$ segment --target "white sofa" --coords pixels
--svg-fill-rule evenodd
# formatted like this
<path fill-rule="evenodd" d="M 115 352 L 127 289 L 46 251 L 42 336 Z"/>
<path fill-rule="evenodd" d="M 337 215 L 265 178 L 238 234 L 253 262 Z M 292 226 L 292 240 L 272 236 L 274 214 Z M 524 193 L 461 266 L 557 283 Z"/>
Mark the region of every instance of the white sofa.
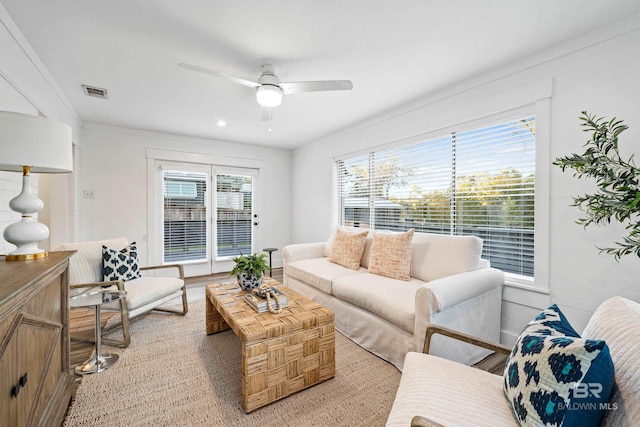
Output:
<path fill-rule="evenodd" d="M 489 340 L 497 342 L 500 337 L 501 301 L 504 273 L 489 266 L 487 261 L 481 259 L 482 240 L 473 236 L 453 236 L 423 233 L 415 233 L 411 242 L 412 251 L 411 276 L 409 281 L 398 280 L 368 272 L 373 231 L 368 234 L 359 270 L 352 270 L 329 261 L 335 230 L 327 242 L 288 245 L 283 249 L 284 265 L 284 284 L 335 312 L 336 329 L 364 348 L 395 365 L 401 371 L 408 351 L 422 351 L 427 324 L 438 324 Z M 432 354 L 466 364 L 475 363 L 487 355 L 487 350 L 441 337 L 433 337 Z"/>

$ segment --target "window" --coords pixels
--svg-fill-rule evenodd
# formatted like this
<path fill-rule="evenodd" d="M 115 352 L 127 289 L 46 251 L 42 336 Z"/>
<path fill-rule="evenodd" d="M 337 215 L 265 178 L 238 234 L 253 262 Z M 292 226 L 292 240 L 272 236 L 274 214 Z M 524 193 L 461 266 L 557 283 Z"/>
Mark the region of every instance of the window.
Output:
<path fill-rule="evenodd" d="M 356 157 L 338 160 L 336 164 L 338 191 L 339 224 L 400 231 L 412 228 L 419 232 L 478 236 L 484 240 L 483 257 L 489 260 L 493 266 L 511 274 L 533 278 L 534 271 L 535 122 L 534 116 L 527 116 L 476 129 L 454 132 L 414 144 L 391 149 L 375 151 Z"/>
<path fill-rule="evenodd" d="M 208 177 L 207 173 L 171 170 L 162 170 L 163 188 L 164 236 L 164 262 L 189 261 L 196 261 L 206 259 L 207 253 L 206 188 Z"/>
<path fill-rule="evenodd" d="M 253 176 L 227 173 L 218 173 L 216 177 L 216 224 L 217 230 L 216 257 L 234 257 L 242 254 L 247 255 L 252 253 L 253 231 L 252 219 L 253 199 Z"/>

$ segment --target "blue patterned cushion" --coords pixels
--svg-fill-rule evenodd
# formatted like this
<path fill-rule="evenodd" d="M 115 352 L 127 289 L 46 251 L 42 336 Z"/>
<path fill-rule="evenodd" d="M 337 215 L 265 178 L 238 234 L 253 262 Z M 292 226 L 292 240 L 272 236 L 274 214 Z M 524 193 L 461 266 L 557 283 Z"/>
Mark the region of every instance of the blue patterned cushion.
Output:
<path fill-rule="evenodd" d="M 554 304 L 529 323 L 519 337 L 507 361 L 504 373 L 504 391 L 512 407 L 516 419 L 522 426 L 598 426 L 608 405 L 613 386 L 614 376 L 614 368 L 607 344 L 602 340 L 589 340 L 581 338 L 569 323 L 558 307 Z"/>
<path fill-rule="evenodd" d="M 119 280 L 126 281 L 141 277 L 138 263 L 136 242 L 132 242 L 130 245 L 119 251 L 107 247 L 102 245 L 103 269 L 103 281 L 114 281 Z"/>

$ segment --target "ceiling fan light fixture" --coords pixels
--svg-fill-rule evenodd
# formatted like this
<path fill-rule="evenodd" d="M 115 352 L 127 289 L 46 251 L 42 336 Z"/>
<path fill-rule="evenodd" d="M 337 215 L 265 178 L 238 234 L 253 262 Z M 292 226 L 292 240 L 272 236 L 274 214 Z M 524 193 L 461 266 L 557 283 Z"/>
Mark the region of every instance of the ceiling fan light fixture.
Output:
<path fill-rule="evenodd" d="M 280 105 L 282 101 L 283 93 L 282 89 L 279 86 L 267 84 L 263 84 L 257 88 L 256 93 L 256 97 L 257 101 L 261 106 L 268 107 L 276 107 Z"/>

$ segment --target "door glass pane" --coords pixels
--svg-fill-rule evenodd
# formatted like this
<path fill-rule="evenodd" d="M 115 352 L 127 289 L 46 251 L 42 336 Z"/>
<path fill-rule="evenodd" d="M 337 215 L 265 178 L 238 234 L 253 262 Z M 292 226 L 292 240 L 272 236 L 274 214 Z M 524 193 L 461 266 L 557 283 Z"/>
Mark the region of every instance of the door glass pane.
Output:
<path fill-rule="evenodd" d="M 234 257 L 242 254 L 247 255 L 253 253 L 252 240 L 253 176 L 230 174 L 216 174 L 216 257 Z"/>
<path fill-rule="evenodd" d="M 163 170 L 164 244 L 164 262 L 207 260 L 206 204 L 206 185 L 208 177 L 207 173 L 171 170 Z"/>

